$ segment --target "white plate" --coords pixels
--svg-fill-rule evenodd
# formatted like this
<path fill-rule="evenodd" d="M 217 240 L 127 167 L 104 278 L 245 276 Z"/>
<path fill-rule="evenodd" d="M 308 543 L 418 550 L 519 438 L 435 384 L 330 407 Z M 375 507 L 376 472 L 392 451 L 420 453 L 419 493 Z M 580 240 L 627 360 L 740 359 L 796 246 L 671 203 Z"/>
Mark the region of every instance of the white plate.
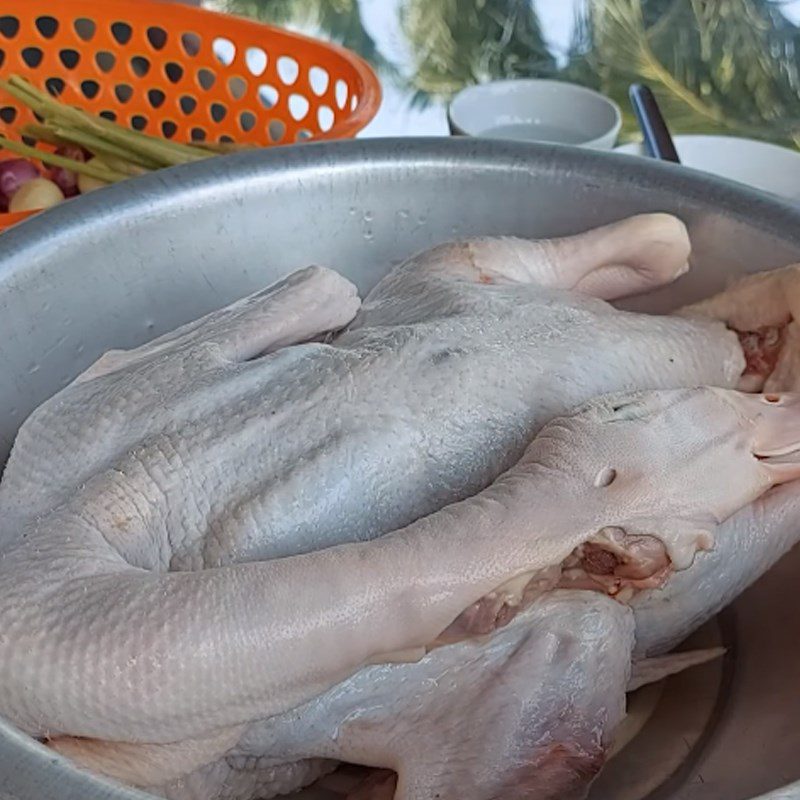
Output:
<path fill-rule="evenodd" d="M 731 136 L 691 135 L 676 135 L 674 141 L 679 157 L 684 165 L 746 184 L 796 202 L 800 202 L 800 152 L 765 142 Z M 639 143 L 631 143 L 614 148 L 618 152 L 645 156 L 644 147 Z"/>

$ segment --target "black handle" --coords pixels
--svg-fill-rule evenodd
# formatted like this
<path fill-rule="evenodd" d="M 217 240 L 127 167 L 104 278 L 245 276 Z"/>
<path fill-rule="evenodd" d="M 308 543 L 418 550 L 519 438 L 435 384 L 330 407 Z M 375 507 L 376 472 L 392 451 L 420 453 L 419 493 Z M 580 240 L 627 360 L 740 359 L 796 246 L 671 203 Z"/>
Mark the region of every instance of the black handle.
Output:
<path fill-rule="evenodd" d="M 670 134 L 653 93 L 647 86 L 640 84 L 632 84 L 629 90 L 629 97 L 644 137 L 645 148 L 649 156 L 662 160 L 681 163 Z"/>

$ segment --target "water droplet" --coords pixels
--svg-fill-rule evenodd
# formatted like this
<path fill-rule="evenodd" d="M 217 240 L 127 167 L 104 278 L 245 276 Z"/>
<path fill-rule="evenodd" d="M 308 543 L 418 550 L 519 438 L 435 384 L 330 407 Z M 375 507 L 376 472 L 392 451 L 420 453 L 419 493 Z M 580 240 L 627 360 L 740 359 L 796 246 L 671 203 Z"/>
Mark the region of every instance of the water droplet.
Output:
<path fill-rule="evenodd" d="M 373 214 L 371 211 L 368 211 L 364 212 L 363 218 L 365 222 L 369 222 L 373 220 Z"/>
<path fill-rule="evenodd" d="M 9 412 L 9 413 L 11 416 L 15 416 L 18 414 L 18 410 L 14 407 L 12 407 Z"/>
<path fill-rule="evenodd" d="M 50 303 L 46 300 L 42 305 L 41 310 L 47 312 L 50 308 Z"/>
<path fill-rule="evenodd" d="M 29 366 L 28 371 L 29 374 L 34 374 L 40 370 L 40 365 L 36 364 L 33 364 Z"/>
<path fill-rule="evenodd" d="M 151 320 L 147 320 L 145 324 L 146 328 L 148 331 L 152 331 L 155 327 L 155 322 Z"/>
<path fill-rule="evenodd" d="M 357 211 L 356 207 L 352 206 L 349 209 L 349 213 L 351 216 L 356 214 L 358 212 Z"/>
<path fill-rule="evenodd" d="M 83 343 L 79 343 L 77 347 L 76 348 L 76 353 L 77 355 L 81 355 L 84 351 L 85 347 Z"/>
<path fill-rule="evenodd" d="M 374 237 L 373 231 L 370 229 L 368 229 L 364 231 L 364 239 L 367 241 L 371 241 Z"/>
<path fill-rule="evenodd" d="M 407 209 L 402 209 L 398 211 L 397 216 L 401 218 L 401 219 L 405 219 L 409 217 L 410 213 Z"/>
<path fill-rule="evenodd" d="M 417 223 L 420 225 L 425 225 L 427 221 L 427 217 L 424 215 L 419 215 L 417 218 Z"/>

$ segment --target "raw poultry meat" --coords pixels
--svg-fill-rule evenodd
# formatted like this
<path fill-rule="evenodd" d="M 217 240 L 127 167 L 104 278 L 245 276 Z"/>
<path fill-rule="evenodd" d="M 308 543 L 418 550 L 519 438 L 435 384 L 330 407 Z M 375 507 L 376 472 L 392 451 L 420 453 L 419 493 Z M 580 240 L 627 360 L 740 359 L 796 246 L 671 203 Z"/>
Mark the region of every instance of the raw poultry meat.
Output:
<path fill-rule="evenodd" d="M 485 643 L 470 640 L 432 651 L 418 663 L 370 666 L 300 708 L 253 725 L 226 758 L 166 787 L 168 796 L 188 796 L 195 787 L 219 787 L 220 796 L 253 796 L 254 782 L 272 779 L 274 765 L 318 757 L 392 768 L 400 775 L 399 798 L 492 798 L 511 797 L 564 798 L 579 795 L 601 764 L 613 730 L 623 717 L 634 629 L 630 608 L 595 592 L 557 590 L 546 595 Z M 395 794 L 391 779 L 387 788 L 389 799 Z"/>
<path fill-rule="evenodd" d="M 129 353 L 111 353 L 31 416 L 20 432 L 0 488 L 0 714 L 82 765 L 175 796 L 268 796 L 308 782 L 341 757 L 397 768 L 415 757 L 384 744 L 395 760 L 364 754 L 346 734 L 333 750 L 316 747 L 320 719 L 340 730 L 339 714 L 375 676 L 386 676 L 387 695 L 429 708 L 430 738 L 439 718 L 458 719 L 452 697 L 425 689 L 425 669 L 453 670 L 489 703 L 464 732 L 462 757 L 481 741 L 480 726 L 502 742 L 472 797 L 547 797 L 554 791 L 581 793 L 598 767 L 622 705 L 631 656 L 630 613 L 623 604 L 575 588 L 595 588 L 633 603 L 638 652 L 657 653 L 688 629 L 663 608 L 661 594 L 719 552 L 693 557 L 731 529 L 739 542 L 759 527 L 761 511 L 744 508 L 777 481 L 795 477 L 800 415 L 791 396 L 752 397 L 706 389 L 597 400 L 573 416 L 562 416 L 600 394 L 700 386 L 760 388 L 778 363 L 792 383 L 791 313 L 775 316 L 772 300 L 741 335 L 699 314 L 729 320 L 748 296 L 671 318 L 624 314 L 603 302 L 673 280 L 685 270 L 689 246 L 684 226 L 666 215 L 648 215 L 559 241 L 477 240 L 446 245 L 413 258 L 383 281 L 360 308 L 354 287 L 329 269 L 305 269 L 265 291 Z M 547 647 L 551 637 L 566 636 L 584 670 L 582 709 L 605 708 L 590 741 L 575 730 L 544 751 L 529 737 L 551 735 L 548 722 L 513 714 L 519 707 L 555 710 L 559 701 L 558 660 Z M 708 600 L 698 598 L 690 620 L 700 620 L 750 581 L 792 542 L 791 515 L 777 515 L 780 545 L 756 542 L 746 562 L 728 570 Z M 400 772 L 399 797 L 469 797 L 451 774 Z M 521 687 L 513 708 L 480 690 L 484 660 Z M 517 735 L 552 766 L 513 784 L 512 743 Z M 259 746 L 272 729 L 303 733 L 306 747 L 286 748 L 277 760 Z M 547 592 L 488 643 L 438 644 L 491 633 L 542 592 Z M 595 652 L 598 626 L 613 632 L 624 658 Z M 508 649 L 540 677 L 521 682 Z M 791 484 L 758 501 L 794 503 Z M 592 697 L 605 671 L 616 690 Z M 377 744 L 388 717 L 378 711 L 372 729 Z M 793 288 L 794 270 L 774 277 Z M 222 781 L 196 778 L 210 770 Z"/>

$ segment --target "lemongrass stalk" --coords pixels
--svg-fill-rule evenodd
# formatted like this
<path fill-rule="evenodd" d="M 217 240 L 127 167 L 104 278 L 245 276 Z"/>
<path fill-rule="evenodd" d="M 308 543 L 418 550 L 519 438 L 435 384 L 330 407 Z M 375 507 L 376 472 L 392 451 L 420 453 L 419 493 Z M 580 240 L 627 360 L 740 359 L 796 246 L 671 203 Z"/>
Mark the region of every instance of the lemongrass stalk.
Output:
<path fill-rule="evenodd" d="M 59 126 L 54 129 L 57 137 L 70 143 L 79 145 L 90 151 L 95 155 L 110 156 L 127 163 L 131 167 L 139 167 L 149 170 L 158 168 L 163 165 L 155 159 L 146 157 L 110 142 L 99 136 L 70 127 Z"/>
<path fill-rule="evenodd" d="M 46 93 L 35 88 L 27 81 L 13 74 L 7 81 L 0 80 L 0 86 L 45 118 L 61 124 L 66 122 L 81 129 L 87 127 L 99 135 L 106 134 L 112 142 L 121 146 L 127 146 L 139 154 L 158 160 L 161 165 L 169 166 L 205 158 L 208 156 L 193 146 L 169 141 L 125 128 L 101 117 L 94 116 L 55 100 Z"/>
<path fill-rule="evenodd" d="M 187 152 L 177 147 L 174 143 L 121 128 L 118 129 L 121 133 L 118 137 L 119 143 L 127 146 L 139 154 L 158 160 L 164 166 L 173 166 L 179 164 L 202 160 L 208 157 L 208 155 L 193 148 Z"/>
<path fill-rule="evenodd" d="M 124 151 L 139 158 L 151 162 L 155 162 L 155 166 L 166 167 L 203 159 L 209 156 L 194 149 L 187 151 L 165 140 L 150 136 L 109 123 L 114 128 L 96 132 L 97 137 L 106 141 L 119 149 L 120 153 Z M 56 122 L 59 127 L 68 127 L 72 129 L 82 129 L 78 123 L 63 126 Z M 96 135 L 91 131 L 87 131 L 87 135 Z"/>
<path fill-rule="evenodd" d="M 126 173 L 130 177 L 134 177 L 152 171 L 152 170 L 133 164 L 131 162 L 108 155 L 104 155 L 95 158 L 100 160 L 103 164 L 113 170 Z"/>
<path fill-rule="evenodd" d="M 127 179 L 129 175 L 107 168 L 82 162 L 35 148 L 8 138 L 0 133 L 0 148 L 5 148 L 17 154 L 38 160 L 49 165 L 66 168 L 77 173 L 82 173 L 106 182 L 112 183 Z"/>
<path fill-rule="evenodd" d="M 53 145 L 58 146 L 68 145 L 71 143 L 62 139 L 50 128 L 44 125 L 37 123 L 28 123 L 23 126 L 20 132 L 23 136 Z"/>
<path fill-rule="evenodd" d="M 100 155 L 104 156 L 104 161 L 108 164 L 108 156 L 116 157 L 119 163 L 119 170 L 131 174 L 140 174 L 142 170 L 158 169 L 161 165 L 152 160 L 146 160 L 123 149 L 110 144 L 102 139 L 70 128 L 59 128 L 55 129 L 42 125 L 30 123 L 23 126 L 20 132 L 24 136 L 56 146 L 73 146 L 78 145 L 89 151 L 95 156 Z"/>
<path fill-rule="evenodd" d="M 17 75 L 10 75 L 7 84 L 32 98 L 39 106 L 39 113 L 47 112 L 68 117 L 76 124 L 84 123 L 100 131 L 108 133 L 117 137 L 123 138 L 134 146 L 133 142 L 155 144 L 167 151 L 174 151 L 176 155 L 180 152 L 189 157 L 197 157 L 198 148 L 193 145 L 174 142 L 123 127 L 105 118 L 89 114 L 81 109 L 69 106 L 54 99 L 47 93 L 38 89 L 25 79 Z M 0 81 L 0 87 L 4 82 Z"/>
<path fill-rule="evenodd" d="M 8 81 L 0 79 L 0 87 L 5 91 L 32 109 L 36 113 L 40 114 L 43 109 L 41 101 L 35 96 L 31 95 L 26 86 L 20 87 L 12 84 L 11 80 L 15 76 L 10 76 Z"/>
<path fill-rule="evenodd" d="M 44 126 L 36 124 L 26 124 L 21 130 L 22 135 L 57 146 L 74 146 L 78 144 L 85 148 L 85 144 L 76 140 L 83 138 L 81 132 L 63 131 L 54 131 Z M 109 153 L 104 152 L 99 160 L 93 163 L 107 166 L 112 170 L 131 176 L 136 176 L 155 167 L 144 166 L 134 163 L 130 160 L 127 152 L 122 152 L 122 158 L 116 158 L 117 152 Z M 37 151 L 39 159 L 47 151 Z M 106 150 L 105 144 L 101 142 L 101 149 Z M 97 157 L 98 152 L 92 152 L 92 156 Z M 79 160 L 75 158 L 76 163 L 84 163 Z"/>

